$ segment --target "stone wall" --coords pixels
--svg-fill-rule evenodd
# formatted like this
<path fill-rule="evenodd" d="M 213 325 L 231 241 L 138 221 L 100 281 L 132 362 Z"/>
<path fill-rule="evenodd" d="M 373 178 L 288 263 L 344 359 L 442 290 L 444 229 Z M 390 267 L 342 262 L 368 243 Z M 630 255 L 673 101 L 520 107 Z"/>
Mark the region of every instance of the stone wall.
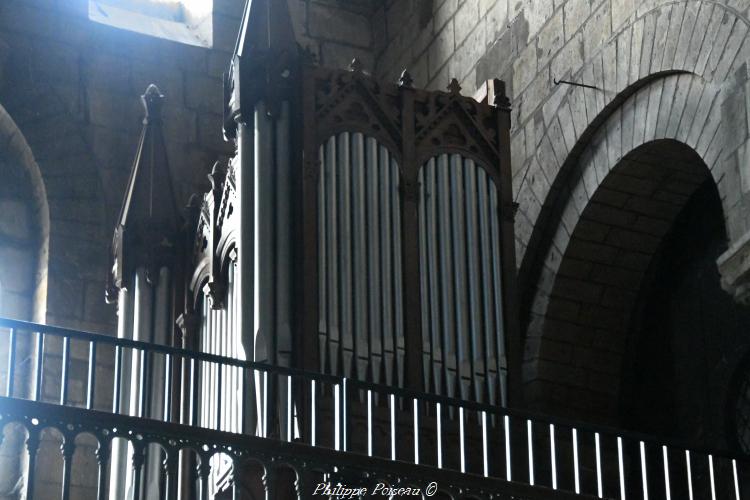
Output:
<path fill-rule="evenodd" d="M 374 58 L 371 16 L 374 8 L 369 0 L 288 0 L 298 42 L 316 55 L 320 63 L 329 67 L 346 68 L 354 58 L 358 58 L 366 69 L 370 70 L 374 68 Z"/>
<path fill-rule="evenodd" d="M 656 140 L 671 139 L 689 147 L 707 168 L 719 190 L 730 248 L 719 260 L 725 288 L 738 296 L 747 293 L 750 217 L 748 150 L 747 60 L 750 56 L 747 1 L 579 0 L 399 0 L 385 2 L 373 17 L 373 34 L 377 51 L 376 74 L 391 80 L 404 68 L 409 68 L 417 85 L 442 90 L 454 76 L 469 95 L 489 78 L 505 79 L 512 102 L 512 165 L 515 195 L 520 205 L 515 225 L 526 361 L 524 373 L 531 404 L 548 408 L 579 405 L 578 415 L 591 415 L 592 403 L 611 417 L 616 410 L 619 373 L 609 374 L 607 364 L 619 365 L 615 347 L 623 341 L 591 326 L 592 316 L 602 325 L 625 321 L 621 310 L 607 302 L 606 282 L 592 281 L 592 276 L 578 269 L 578 286 L 571 288 L 568 263 L 581 246 L 572 245 L 576 231 L 599 239 L 587 248 L 591 256 L 620 255 L 634 244 L 641 245 L 643 265 L 647 266 L 664 233 L 650 234 L 644 218 L 642 230 L 619 226 L 615 219 L 608 218 L 609 229 L 582 222 L 584 213 L 615 186 L 614 194 L 626 201 L 639 182 L 652 183 L 627 217 L 638 216 L 650 196 L 668 196 L 653 183 L 662 163 L 639 170 L 640 181 L 616 183 L 610 174 L 632 150 Z M 637 272 L 626 266 L 600 274 L 604 280 Z M 554 82 L 560 79 L 595 86 L 592 90 Z M 570 353 L 585 352 L 585 359 Z M 562 294 L 575 300 L 562 302 Z"/>

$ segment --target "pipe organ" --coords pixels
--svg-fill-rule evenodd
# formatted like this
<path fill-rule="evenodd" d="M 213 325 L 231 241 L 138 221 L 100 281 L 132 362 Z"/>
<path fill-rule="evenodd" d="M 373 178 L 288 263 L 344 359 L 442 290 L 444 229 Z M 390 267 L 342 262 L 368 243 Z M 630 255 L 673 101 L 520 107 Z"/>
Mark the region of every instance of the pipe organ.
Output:
<path fill-rule="evenodd" d="M 483 103 L 462 95 L 455 79 L 446 92 L 415 90 L 407 71 L 394 85 L 376 81 L 354 61 L 349 71 L 319 68 L 295 41 L 285 2 L 248 1 L 237 47 L 225 80 L 224 134 L 236 147 L 232 158 L 213 167 L 208 192 L 192 198 L 183 220 L 175 209 L 158 118 L 161 96 L 154 87 L 146 95 L 147 120 L 112 247 L 113 268 L 109 297 L 120 304 L 119 336 L 134 338 L 147 334 L 150 340 L 227 357 L 351 378 L 503 406 L 514 396 L 513 385 L 520 383 L 518 327 L 514 292 L 515 270 L 509 139 L 509 104 L 502 81 L 489 82 Z M 122 402 L 132 414 L 162 412 L 174 421 L 220 430 L 267 436 L 290 428 L 296 437 L 309 431 L 304 401 L 292 399 L 290 387 L 225 367 L 189 365 L 172 358 L 158 362 L 133 356 L 119 360 L 131 378 L 130 394 Z M 139 375 L 145 371 L 182 380 L 182 388 L 165 402 L 152 401 L 143 409 Z M 217 459 L 210 467 L 218 485 L 231 465 Z M 278 398 L 279 415 L 266 415 L 261 401 Z M 113 467 L 112 489 L 123 488 L 125 469 Z M 116 451 L 118 464 L 134 459 L 126 448 Z M 159 450 L 150 450 L 144 460 L 159 463 Z M 185 458 L 182 468 L 185 475 L 197 465 Z"/>
<path fill-rule="evenodd" d="M 387 85 L 376 82 L 355 65 L 347 73 L 303 66 L 303 110 L 310 110 L 313 118 L 302 116 L 311 147 L 317 147 L 316 165 L 302 164 L 304 247 L 306 267 L 303 280 L 316 279 L 302 292 L 316 307 L 307 311 L 299 345 L 307 345 L 305 365 L 308 369 L 493 404 L 507 404 L 509 371 L 514 361 L 508 359 L 517 333 L 506 312 L 514 307 L 512 294 L 506 293 L 514 279 L 512 210 L 507 152 L 507 110 L 500 82 L 490 82 L 493 107 L 462 96 L 455 80 L 447 92 L 426 92 L 413 89 L 406 73 L 398 85 Z M 309 326 L 317 324 L 317 343 L 309 340 Z M 317 179 L 315 191 L 308 178 Z M 312 360 L 310 349 L 319 354 Z"/>

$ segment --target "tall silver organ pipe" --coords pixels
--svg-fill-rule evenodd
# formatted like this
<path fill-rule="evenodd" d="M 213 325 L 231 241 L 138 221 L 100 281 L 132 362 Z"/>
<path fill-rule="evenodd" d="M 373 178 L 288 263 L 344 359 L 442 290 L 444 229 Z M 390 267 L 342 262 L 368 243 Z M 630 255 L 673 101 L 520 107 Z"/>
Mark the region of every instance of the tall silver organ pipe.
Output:
<path fill-rule="evenodd" d="M 426 385 L 436 392 L 459 398 L 505 405 L 507 372 L 501 288 L 501 246 L 498 194 L 496 185 L 483 169 L 473 161 L 456 154 L 443 154 L 428 161 L 419 172 L 420 201 L 419 210 L 423 351 Z"/>
<path fill-rule="evenodd" d="M 169 270 L 165 266 L 147 280 L 145 268 L 140 267 L 135 271 L 134 290 L 120 289 L 119 302 L 118 337 L 163 345 L 168 345 L 168 335 L 171 330 L 171 307 L 169 299 L 172 284 Z M 130 350 L 122 353 L 122 385 L 119 402 L 121 413 L 133 416 L 161 420 L 165 418 L 167 392 L 165 382 L 168 376 L 166 358 L 162 356 L 145 359 L 142 351 Z M 133 451 L 132 445 L 117 439 L 113 444 L 113 460 L 110 472 L 110 498 L 125 498 L 133 496 L 133 470 L 131 466 Z M 137 495 L 149 499 L 161 498 L 162 449 L 157 445 L 151 445 L 147 450 L 142 489 Z M 141 380 L 144 373 L 148 373 L 148 380 Z"/>
<path fill-rule="evenodd" d="M 214 363 L 201 362 L 200 371 L 202 380 L 199 416 L 199 426 L 229 432 L 242 432 L 241 404 L 243 387 L 239 368 L 225 366 L 220 367 Z M 240 332 L 237 327 L 239 316 L 239 282 L 236 278 L 235 264 L 230 262 L 228 271 L 227 290 L 223 308 L 213 308 L 208 297 L 201 297 L 199 301 L 200 320 L 199 331 L 201 352 L 242 360 L 246 359 Z M 220 400 L 221 408 L 217 407 Z"/>
<path fill-rule="evenodd" d="M 318 267 L 319 271 L 319 335 L 321 369 L 326 372 L 396 385 L 403 385 L 404 364 L 403 303 L 401 259 L 401 211 L 399 197 L 399 167 L 390 152 L 373 138 L 357 133 L 343 133 L 332 137 L 320 147 Z"/>

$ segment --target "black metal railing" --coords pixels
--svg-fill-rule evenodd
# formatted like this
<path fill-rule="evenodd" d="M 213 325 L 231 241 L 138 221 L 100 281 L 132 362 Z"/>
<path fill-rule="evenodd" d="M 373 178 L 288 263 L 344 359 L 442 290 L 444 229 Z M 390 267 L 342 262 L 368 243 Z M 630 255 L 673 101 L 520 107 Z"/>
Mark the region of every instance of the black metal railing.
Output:
<path fill-rule="evenodd" d="M 356 456 L 355 464 L 396 484 L 418 484 L 415 478 L 435 480 L 450 498 L 463 498 L 468 490 L 455 478 L 465 477 L 477 492 L 518 491 L 518 498 L 569 498 L 577 495 L 618 499 L 742 499 L 750 480 L 750 464 L 743 458 L 717 451 L 686 448 L 682 443 L 615 429 L 348 379 L 55 327 L 2 319 L 0 323 L 0 349 L 7 349 L 7 366 L 0 365 L 0 381 L 5 381 L 6 398 L 0 398 L 0 414 L 5 419 L 40 420 L 59 411 L 60 427 L 77 418 L 75 430 L 111 440 L 116 435 L 136 443 L 135 459 L 148 442 L 159 442 L 165 450 L 188 448 L 199 451 L 199 480 L 207 479 L 208 456 L 223 452 L 234 461 L 251 458 L 257 439 L 274 448 L 279 460 L 294 464 L 314 463 L 294 459 L 290 446 L 328 457 L 336 470 Z M 234 420 L 220 417 L 227 403 L 221 386 L 229 379 L 242 380 L 242 408 Z M 163 379 L 163 410 L 158 417 L 148 413 L 154 379 Z M 128 387 L 123 378 L 128 359 L 140 359 L 141 388 Z M 166 452 L 166 493 L 176 495 L 173 481 L 177 455 Z M 138 410 L 125 416 L 120 404 L 123 392 L 137 390 Z M 73 372 L 87 374 L 75 394 L 70 391 Z M 407 469 L 400 476 L 384 465 L 394 460 Z M 180 413 L 176 407 L 179 396 L 189 400 L 187 412 Z M 201 408 L 216 408 L 212 420 L 201 419 Z M 60 366 L 60 378 L 48 374 L 47 363 Z M 96 376 L 101 366 L 111 366 L 112 376 Z M 201 438 L 196 442 L 185 441 L 185 429 Z M 135 442 L 134 433 L 151 438 Z M 202 377 L 211 368 L 218 377 Z M 30 430 L 30 456 L 35 439 Z M 87 428 L 88 416 L 97 428 Z M 295 471 L 302 478 L 304 464 Z M 63 476 L 63 492 L 70 472 Z M 204 380 L 215 386 L 206 390 Z M 33 476 L 27 482 L 33 490 Z"/>

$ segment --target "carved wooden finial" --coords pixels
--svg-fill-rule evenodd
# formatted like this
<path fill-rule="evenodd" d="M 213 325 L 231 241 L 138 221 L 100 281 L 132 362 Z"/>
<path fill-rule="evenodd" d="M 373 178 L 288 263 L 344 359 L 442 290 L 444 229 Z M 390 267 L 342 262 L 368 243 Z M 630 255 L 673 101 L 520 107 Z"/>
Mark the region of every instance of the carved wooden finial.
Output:
<path fill-rule="evenodd" d="M 362 73 L 363 71 L 363 67 L 361 61 L 357 58 L 355 57 L 350 64 L 349 68 L 351 72 L 358 73 Z"/>
<path fill-rule="evenodd" d="M 411 75 L 407 69 L 404 69 L 401 74 L 398 82 L 400 87 L 407 88 L 412 88 L 413 84 L 413 79 Z"/>
<path fill-rule="evenodd" d="M 461 89 L 462 89 L 457 79 L 453 78 L 447 88 L 451 94 L 458 95 L 460 95 Z"/>

